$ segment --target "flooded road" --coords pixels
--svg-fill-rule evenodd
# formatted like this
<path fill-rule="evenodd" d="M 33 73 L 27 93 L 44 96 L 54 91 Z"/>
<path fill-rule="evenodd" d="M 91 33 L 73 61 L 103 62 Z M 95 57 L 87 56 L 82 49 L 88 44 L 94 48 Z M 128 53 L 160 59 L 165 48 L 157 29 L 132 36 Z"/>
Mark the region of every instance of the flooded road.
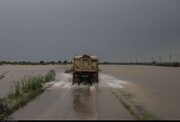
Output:
<path fill-rule="evenodd" d="M 7 70 L 1 68 L 0 71 L 9 71 L 4 78 L 0 80 L 1 96 L 6 93 L 9 86 L 6 84 L 11 82 L 5 79 L 11 79 L 13 75 L 14 76 L 21 76 L 25 73 L 29 74 L 36 73 L 44 73 L 50 69 L 54 69 L 56 72 L 56 80 L 51 82 L 54 85 L 49 88 L 41 95 L 33 101 L 29 103 L 24 107 L 18 110 L 11 115 L 10 118 L 21 120 L 85 120 L 123 120 L 128 119 L 132 120 L 136 119 L 129 110 L 126 109 L 115 95 L 113 95 L 112 90 L 121 90 L 125 92 L 144 108 L 146 109 L 155 115 L 160 119 L 180 119 L 180 99 L 179 95 L 180 85 L 180 68 L 168 67 L 143 66 L 113 65 L 101 65 L 100 68 L 102 70 L 99 74 L 99 83 L 92 86 L 84 85 L 77 86 L 77 85 L 72 86 L 72 75 L 64 72 L 65 68 L 61 68 L 56 66 L 47 68 L 47 67 L 32 67 L 27 70 L 26 71 L 27 67 L 19 68 L 23 70 L 17 70 L 17 66 L 14 70 Z"/>
<path fill-rule="evenodd" d="M 19 120 L 30 120 L 34 119 L 39 120 L 80 120 L 97 120 L 110 119 L 114 120 L 125 119 L 135 119 L 122 105 L 118 100 L 116 97 L 114 97 L 111 91 L 112 88 L 122 88 L 122 84 L 124 84 L 124 82 L 122 82 L 115 78 L 108 75 L 102 74 L 100 74 L 100 81 L 99 85 L 96 84 L 92 86 L 86 85 L 79 85 L 81 86 L 76 85 L 72 86 L 72 75 L 67 73 L 59 72 L 56 76 L 56 81 L 52 81 L 54 85 L 46 90 L 40 97 L 36 98 L 36 100 L 30 103 L 10 116 L 13 118 Z M 112 83 L 107 82 L 108 80 L 112 81 Z"/>

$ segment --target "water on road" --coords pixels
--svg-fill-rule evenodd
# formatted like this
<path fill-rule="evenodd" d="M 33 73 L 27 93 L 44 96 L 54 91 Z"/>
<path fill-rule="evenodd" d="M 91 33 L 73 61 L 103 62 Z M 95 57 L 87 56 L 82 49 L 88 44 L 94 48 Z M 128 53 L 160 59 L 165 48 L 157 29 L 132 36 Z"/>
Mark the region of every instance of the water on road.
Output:
<path fill-rule="evenodd" d="M 120 89 L 118 88 L 123 88 L 123 84 L 127 82 L 116 79 L 116 78 L 106 74 L 101 73 L 99 76 L 99 84 L 94 84 L 93 86 L 85 85 L 72 85 L 72 74 L 65 73 L 61 72 L 59 72 L 56 76 L 56 80 L 52 82 L 54 85 L 46 90 L 43 94 L 34 101 L 28 104 L 28 105 L 11 115 L 14 119 L 23 119 L 52 120 L 95 120 L 100 119 L 98 120 L 105 119 L 134 119 L 134 118 L 121 104 L 116 97 L 113 96 L 111 90 L 113 88 Z"/>

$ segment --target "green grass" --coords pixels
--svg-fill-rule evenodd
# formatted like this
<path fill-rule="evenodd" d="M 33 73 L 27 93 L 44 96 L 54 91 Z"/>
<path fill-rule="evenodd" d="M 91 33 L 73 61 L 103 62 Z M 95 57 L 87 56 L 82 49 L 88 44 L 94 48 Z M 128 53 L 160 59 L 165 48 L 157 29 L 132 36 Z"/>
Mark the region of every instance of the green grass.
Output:
<path fill-rule="evenodd" d="M 30 101 L 32 100 L 42 93 L 46 88 L 43 88 L 43 85 L 48 82 L 55 80 L 55 75 L 56 75 L 54 70 L 50 70 L 47 74 L 43 76 L 43 75 L 25 76 L 24 77 L 21 81 L 14 82 L 14 83 L 9 94 L 5 97 L 1 99 L 0 100 L 0 120 L 2 120 L 4 119 L 11 114 L 16 110 L 22 107 Z"/>
<path fill-rule="evenodd" d="M 4 75 L 2 74 L 0 74 L 0 79 L 4 78 Z"/>
<path fill-rule="evenodd" d="M 65 73 L 72 73 L 73 71 L 73 67 L 68 67 L 70 68 L 66 68 Z"/>
<path fill-rule="evenodd" d="M 56 80 L 55 79 L 55 75 L 56 75 L 54 70 L 50 70 L 48 74 L 45 75 L 45 80 L 43 81 L 48 82 Z"/>
<path fill-rule="evenodd" d="M 124 109 L 125 107 L 127 111 L 128 110 L 130 114 L 134 116 L 134 118 L 136 118 L 138 120 L 158 120 L 156 119 L 158 118 L 153 115 L 149 113 L 144 109 L 143 108 L 143 107 L 139 105 L 135 105 L 131 103 L 133 101 L 129 100 L 132 98 L 132 95 L 128 93 L 126 93 L 123 91 L 121 91 L 121 96 L 120 96 L 114 91 L 111 92 L 118 98 L 118 99 L 124 107 Z"/>
<path fill-rule="evenodd" d="M 4 75 L 8 73 L 8 71 L 6 72 L 2 72 L 4 73 L 0 74 L 0 79 L 4 78 L 6 76 Z"/>

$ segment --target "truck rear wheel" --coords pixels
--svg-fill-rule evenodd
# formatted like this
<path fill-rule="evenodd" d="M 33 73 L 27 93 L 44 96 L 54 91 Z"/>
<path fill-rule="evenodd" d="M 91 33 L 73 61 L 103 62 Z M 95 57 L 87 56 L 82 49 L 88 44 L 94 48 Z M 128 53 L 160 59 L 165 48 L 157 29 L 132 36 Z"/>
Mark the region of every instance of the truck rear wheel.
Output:
<path fill-rule="evenodd" d="M 92 79 L 92 83 L 98 83 L 98 77 L 93 77 Z"/>
<path fill-rule="evenodd" d="M 74 84 L 74 83 L 78 83 L 78 85 L 80 81 L 78 77 L 73 77 L 73 86 Z"/>

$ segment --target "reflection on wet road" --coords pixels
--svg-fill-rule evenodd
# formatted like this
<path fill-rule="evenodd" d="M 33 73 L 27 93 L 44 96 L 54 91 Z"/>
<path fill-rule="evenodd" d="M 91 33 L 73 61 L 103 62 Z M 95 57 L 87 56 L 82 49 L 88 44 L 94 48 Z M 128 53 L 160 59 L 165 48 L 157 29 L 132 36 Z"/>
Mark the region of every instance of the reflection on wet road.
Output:
<path fill-rule="evenodd" d="M 93 86 L 86 85 L 82 85 L 78 86 L 76 85 L 72 86 L 71 78 L 71 74 L 67 74 L 61 72 L 61 73 L 57 74 L 57 77 L 55 82 L 54 80 L 54 85 L 46 90 L 41 96 L 34 101 L 28 104 L 23 108 L 11 115 L 14 119 L 23 120 L 21 119 L 29 120 L 27 119 L 46 120 L 87 120 L 108 119 L 134 119 L 130 114 L 121 104 L 117 99 L 117 98 L 113 96 L 111 92 L 111 88 L 107 88 L 106 82 L 93 85 Z M 101 81 L 103 80 L 102 78 L 106 78 L 106 81 L 108 76 L 104 76 L 101 74 Z M 116 80 L 109 76 L 111 80 Z M 116 84 L 118 85 L 113 85 L 116 86 L 121 84 Z"/>
<path fill-rule="evenodd" d="M 89 91 L 91 90 L 93 90 L 88 87 L 84 88 L 79 88 L 73 89 L 73 96 L 72 94 L 73 102 L 73 114 L 76 115 L 74 116 L 79 118 L 73 118 L 76 119 L 98 119 L 98 116 L 96 110 L 97 112 L 96 103 L 96 93 L 94 92 Z"/>
<path fill-rule="evenodd" d="M 99 68 L 103 71 L 99 75 L 99 82 L 97 86 L 95 84 L 95 90 L 86 86 L 72 86 L 72 75 L 70 74 L 63 73 L 64 69 L 60 68 L 59 66 L 55 68 L 51 66 L 1 66 L 0 73 L 4 71 L 8 71 L 4 78 L 0 80 L 0 98 L 7 95 L 11 81 L 17 78 L 14 76 L 22 76 L 25 74 L 31 74 L 44 73 L 50 69 L 55 69 L 57 74 L 56 79 L 53 83 L 54 85 L 46 90 L 46 91 L 33 101 L 29 103 L 24 107 L 15 112 L 9 119 L 26 119 L 35 120 L 39 119 L 52 120 L 85 119 L 96 119 L 100 120 L 104 119 L 108 120 L 111 119 L 115 120 L 124 119 L 134 119 L 129 113 L 122 105 L 114 95 L 112 95 L 111 89 L 122 89 L 134 95 L 134 99 L 141 103 L 143 106 L 159 117 L 163 119 L 178 119 L 180 111 L 180 97 L 176 97 L 179 95 L 179 83 L 180 68 L 164 67 L 145 66 L 109 65 L 103 65 Z M 126 80 L 126 81 L 119 80 L 121 79 Z"/>

